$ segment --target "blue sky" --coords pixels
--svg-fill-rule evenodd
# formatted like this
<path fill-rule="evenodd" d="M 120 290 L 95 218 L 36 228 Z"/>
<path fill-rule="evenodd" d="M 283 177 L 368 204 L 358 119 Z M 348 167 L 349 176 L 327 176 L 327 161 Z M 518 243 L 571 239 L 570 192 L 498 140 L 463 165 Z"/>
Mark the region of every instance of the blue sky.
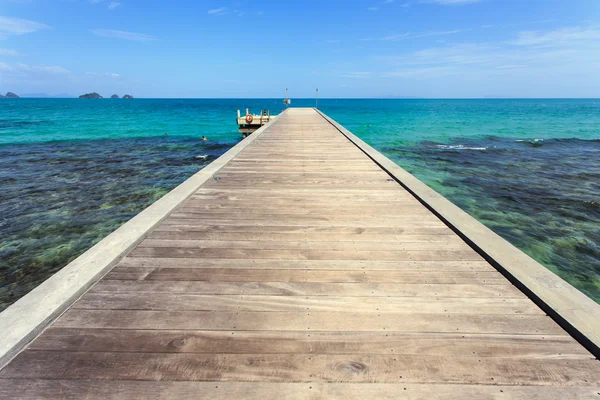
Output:
<path fill-rule="evenodd" d="M 76 95 L 94 90 L 105 96 L 128 93 L 138 97 L 282 97 L 287 86 L 292 97 L 313 97 L 316 86 L 323 97 L 600 97 L 600 0 L 402 0 L 306 1 L 220 0 L 211 1 L 155 0 L 0 0 L 0 92 L 65 94 Z"/>

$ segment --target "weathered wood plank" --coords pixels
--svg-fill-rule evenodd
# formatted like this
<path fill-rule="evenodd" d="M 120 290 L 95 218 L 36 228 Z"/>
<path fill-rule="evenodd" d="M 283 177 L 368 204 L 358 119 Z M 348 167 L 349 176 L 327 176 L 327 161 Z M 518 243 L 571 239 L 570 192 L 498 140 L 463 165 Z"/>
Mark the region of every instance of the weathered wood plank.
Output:
<path fill-rule="evenodd" d="M 473 335 L 426 333 L 411 334 L 363 332 L 282 332 L 260 331 L 256 332 L 232 331 L 163 331 L 68 328 L 50 328 L 30 346 L 31 350 L 103 352 L 193 353 L 268 354 L 384 354 L 405 355 L 470 356 L 518 359 L 593 359 L 590 353 L 567 336 L 546 335 Z"/>
<path fill-rule="evenodd" d="M 214 225 L 210 223 L 191 225 L 187 223 L 169 225 L 163 224 L 155 229 L 154 232 L 203 232 L 226 233 L 272 233 L 303 234 L 307 233 L 314 234 L 324 234 L 329 235 L 333 234 L 342 235 L 346 235 L 353 240 L 355 237 L 365 235 L 455 235 L 448 227 L 444 226 L 429 227 L 415 226 L 400 227 L 378 226 L 368 227 L 328 226 L 312 226 L 308 225 L 300 226 L 288 226 L 284 225 L 274 226 L 259 226 L 239 220 L 238 224 L 220 225 Z"/>
<path fill-rule="evenodd" d="M 198 330 L 289 331 L 347 331 L 362 332 L 366 331 L 409 332 L 468 333 L 545 334 L 563 335 L 564 331 L 548 317 L 539 315 L 527 315 L 507 314 L 493 315 L 459 314 L 385 313 L 380 315 L 371 313 L 307 312 L 260 312 L 164 311 L 122 310 L 87 310 L 71 309 L 55 322 L 53 326 L 74 328 L 83 327 L 109 329 L 153 329 L 157 330 L 172 329 Z"/>
<path fill-rule="evenodd" d="M 371 270 L 415 271 L 431 271 L 432 278 L 438 272 L 442 274 L 449 272 L 474 271 L 498 273 L 487 261 L 450 261 L 446 260 L 430 261 L 392 261 L 370 260 L 366 261 L 358 260 L 276 260 L 250 259 L 205 259 L 183 258 L 158 258 L 126 257 L 118 264 L 117 268 L 131 267 L 136 268 L 211 268 L 264 269 L 290 269 L 313 270 L 352 270 L 356 271 Z"/>
<path fill-rule="evenodd" d="M 321 383 L 317 382 L 303 383 L 231 382 L 217 382 L 133 381 L 129 380 L 109 381 L 93 381 L 22 379 L 1 379 L 0 384 L 0 396 L 12 399 L 29 399 L 36 398 L 69 400 L 92 399 L 100 399 L 104 400 L 137 398 L 153 400 L 158 399 L 168 399 L 209 398 L 213 400 L 226 400 L 247 398 L 292 400 L 321 399 L 359 400 L 370 399 L 395 400 L 399 398 L 409 398 L 413 400 L 452 400 L 457 399 L 470 400 L 493 399 L 544 400 L 552 399 L 581 400 L 597 399 L 597 389 L 590 386 L 553 387 L 543 386 L 470 385 L 464 384 L 418 384 L 402 383 L 396 384 L 376 383 L 366 384 L 344 383 Z"/>
<path fill-rule="evenodd" d="M 215 249 L 220 248 L 227 249 L 231 248 L 242 249 L 282 250 L 301 249 L 316 250 L 320 249 L 350 251 L 354 250 L 375 251 L 404 251 L 457 250 L 472 251 L 470 247 L 460 240 L 453 241 L 445 240 L 442 234 L 442 239 L 438 240 L 406 242 L 402 241 L 390 242 L 381 241 L 369 242 L 338 242 L 330 241 L 325 235 L 318 241 L 261 240 L 239 240 L 235 241 L 221 240 L 186 239 L 164 238 L 157 239 L 149 238 L 140 243 L 137 248 L 168 248 Z"/>
<path fill-rule="evenodd" d="M 89 293 L 120 293 L 124 292 L 135 293 L 173 293 L 227 295 L 270 295 L 293 296 L 329 296 L 333 294 L 338 296 L 401 297 L 435 297 L 450 298 L 454 297 L 473 298 L 494 298 L 498 299 L 511 298 L 525 298 L 523 294 L 511 285 L 449 284 L 408 284 L 386 283 L 332 283 L 310 282 L 225 282 L 203 281 L 163 281 L 141 280 L 112 280 L 107 278 L 99 282 L 91 289 Z"/>
<path fill-rule="evenodd" d="M 228 248 L 188 248 L 166 247 L 138 247 L 129 254 L 130 257 L 190 258 L 261 259 L 292 260 L 372 260 L 405 261 L 409 260 L 422 261 L 448 260 L 457 261 L 473 261 L 482 260 L 481 256 L 471 250 L 425 250 L 371 251 L 367 250 L 361 251 L 307 249 L 282 249 L 272 250 L 260 248 L 250 249 Z"/>
<path fill-rule="evenodd" d="M 268 233 L 258 232 L 258 228 L 256 232 L 212 232 L 208 230 L 201 231 L 169 230 L 156 230 L 147 237 L 151 239 L 184 240 L 236 241 L 262 241 L 266 240 L 286 242 L 300 241 L 307 242 L 318 242 L 313 244 L 318 246 L 325 239 L 329 242 L 343 242 L 347 243 L 370 242 L 369 244 L 361 244 L 358 246 L 367 246 L 372 244 L 383 243 L 388 245 L 391 243 L 441 243 L 464 244 L 464 242 L 454 235 L 445 234 L 423 235 L 411 235 L 407 234 L 399 235 L 370 235 L 358 234 L 356 235 L 331 233 L 327 234 L 298 232 L 294 233 Z"/>
<path fill-rule="evenodd" d="M 512 314 L 545 315 L 540 309 L 527 298 L 509 299 L 483 298 L 405 297 L 360 297 L 356 296 L 340 297 L 333 293 L 329 296 L 309 296 L 215 295 L 155 293 L 151 296 L 146 296 L 135 293 L 86 293 L 71 309 L 116 310 L 157 310 L 238 312 L 242 311 L 285 312 L 333 312 L 372 313 L 376 314 L 393 313 L 400 314 L 413 313 L 416 308 L 422 313 L 440 314 L 443 318 L 446 314 L 467 313 L 476 315 Z"/>
<path fill-rule="evenodd" d="M 157 380 L 293 382 L 393 382 L 420 383 L 456 383 L 498 385 L 597 386 L 600 378 L 596 360 L 526 359 L 499 359 L 468 356 L 454 357 L 399 355 L 347 355 L 289 354 L 285 355 L 261 354 L 240 355 L 236 354 L 138 353 L 28 351 L 22 353 L 9 365 L 0 372 L 0 378 L 92 379 L 99 380 Z"/>
<path fill-rule="evenodd" d="M 162 268 L 130 267 L 124 268 L 116 267 L 107 275 L 107 279 L 137 279 L 163 281 L 191 281 L 226 282 L 315 282 L 362 283 L 389 283 L 450 284 L 508 285 L 506 279 L 496 271 L 452 271 L 445 273 L 436 273 L 432 271 L 373 270 L 365 269 L 350 270 L 272 269 L 228 268 L 224 269 L 212 268 Z"/>

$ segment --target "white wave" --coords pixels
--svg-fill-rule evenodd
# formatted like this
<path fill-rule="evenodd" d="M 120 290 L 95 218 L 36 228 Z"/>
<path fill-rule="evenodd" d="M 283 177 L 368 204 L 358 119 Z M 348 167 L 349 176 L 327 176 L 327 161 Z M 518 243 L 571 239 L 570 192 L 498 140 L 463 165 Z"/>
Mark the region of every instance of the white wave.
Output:
<path fill-rule="evenodd" d="M 441 149 L 462 150 L 471 150 L 484 151 L 489 149 L 486 147 L 473 147 L 461 145 L 437 145 L 436 147 Z"/>
<path fill-rule="evenodd" d="M 530 140 L 529 139 L 525 140 L 516 140 L 516 142 L 524 142 L 535 143 L 542 142 L 545 140 L 543 139 L 534 139 Z"/>
<path fill-rule="evenodd" d="M 199 159 L 204 160 L 208 158 L 210 156 L 206 155 L 199 155 L 194 157 L 196 158 L 194 159 Z"/>

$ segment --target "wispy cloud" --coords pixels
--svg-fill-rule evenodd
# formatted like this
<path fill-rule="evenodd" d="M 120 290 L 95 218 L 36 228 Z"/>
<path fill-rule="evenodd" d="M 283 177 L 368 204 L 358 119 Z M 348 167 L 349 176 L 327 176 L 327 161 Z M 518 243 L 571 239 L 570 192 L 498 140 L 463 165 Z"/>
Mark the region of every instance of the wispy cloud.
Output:
<path fill-rule="evenodd" d="M 570 76 L 578 75 L 575 71 L 586 73 L 600 69 L 600 29 L 574 27 L 545 32 L 519 32 L 516 39 L 489 43 L 467 43 L 428 48 L 391 57 L 385 56 L 377 58 L 378 63 L 389 66 L 388 70 L 381 75 L 385 77 L 435 77 L 451 75 L 462 76 L 471 80 L 478 78 L 485 80 L 499 74 L 518 74 L 518 76 L 538 77 L 545 74 L 560 76 L 565 73 Z"/>
<path fill-rule="evenodd" d="M 374 40 L 387 41 L 396 41 L 408 39 L 414 39 L 419 38 L 441 36 L 452 35 L 464 32 L 463 30 L 450 30 L 448 31 L 437 31 L 415 32 L 410 32 L 398 33 L 392 34 L 378 38 L 365 38 L 360 40 L 365 41 L 370 41 Z"/>
<path fill-rule="evenodd" d="M 565 28 L 543 33 L 536 31 L 527 31 L 519 33 L 518 39 L 513 42 L 515 44 L 521 46 L 554 46 L 576 42 L 593 41 L 600 39 L 600 30 L 598 29 L 574 27 L 576 28 Z"/>
<path fill-rule="evenodd" d="M 0 48 L 0 56 L 21 56 L 22 54 L 12 49 Z"/>
<path fill-rule="evenodd" d="M 88 1 L 92 4 L 106 4 L 107 2 L 107 7 L 109 10 L 113 10 L 122 5 L 123 4 L 115 0 L 90 0 Z"/>
<path fill-rule="evenodd" d="M 427 3 L 433 3 L 443 5 L 462 5 L 476 3 L 480 2 L 482 0 L 422 0 L 422 2 Z"/>
<path fill-rule="evenodd" d="M 70 74 L 69 70 L 61 66 L 49 65 L 36 65 L 32 66 L 27 64 L 22 63 L 18 63 L 13 65 L 4 64 L 5 68 L 4 69 L 8 71 L 12 71 L 18 73 L 36 73 L 59 74 Z"/>
<path fill-rule="evenodd" d="M 218 7 L 220 8 L 212 9 L 208 10 L 208 14 L 212 15 L 216 15 L 218 16 L 227 14 L 227 7 Z"/>
<path fill-rule="evenodd" d="M 369 78 L 372 74 L 371 72 L 363 71 L 352 71 L 350 72 L 346 72 L 341 75 L 341 76 L 345 78 L 356 79 L 362 79 Z"/>
<path fill-rule="evenodd" d="M 8 17 L 4 16 L 0 16 L 0 37 L 3 37 L 5 35 L 21 35 L 35 32 L 40 30 L 49 28 L 49 26 L 38 22 L 24 19 Z"/>
<path fill-rule="evenodd" d="M 84 74 L 91 76 L 100 77 L 119 78 L 120 78 L 120 74 L 116 73 L 106 72 L 87 72 Z"/>
<path fill-rule="evenodd" d="M 518 69 L 525 68 L 528 66 L 526 65 L 520 65 L 516 64 L 518 65 L 501 65 L 494 67 L 497 69 Z"/>
<path fill-rule="evenodd" d="M 96 29 L 91 31 L 94 35 L 104 37 L 113 38 L 132 41 L 143 41 L 141 42 L 157 40 L 156 38 L 150 35 L 139 33 L 125 31 L 104 29 Z"/>
<path fill-rule="evenodd" d="M 414 67 L 404 68 L 393 71 L 386 72 L 382 73 L 382 77 L 387 78 L 405 78 L 424 79 L 428 79 L 440 77 L 449 75 L 453 73 L 453 68 L 446 66 L 438 66 L 430 67 L 425 66 L 421 67 Z"/>
<path fill-rule="evenodd" d="M 67 68 L 57 65 L 33 65 L 21 63 L 12 64 L 0 63 L 0 70 L 2 73 L 2 79 L 5 84 L 9 84 L 42 85 L 50 83 L 59 85 L 63 83 L 71 80 L 73 76 Z"/>

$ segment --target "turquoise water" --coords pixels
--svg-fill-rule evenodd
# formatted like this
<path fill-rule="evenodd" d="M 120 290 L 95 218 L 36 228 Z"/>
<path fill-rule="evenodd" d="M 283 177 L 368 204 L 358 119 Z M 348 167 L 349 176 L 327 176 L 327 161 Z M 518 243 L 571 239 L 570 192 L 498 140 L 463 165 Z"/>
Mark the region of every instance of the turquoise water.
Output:
<path fill-rule="evenodd" d="M 153 100 L 3 99 L 0 103 L 0 240 L 0 309 L 9 305 L 102 238 L 240 140 L 235 123 L 236 110 L 247 107 L 255 111 L 265 107 L 276 113 L 283 107 L 280 99 Z M 324 100 L 320 100 L 319 108 L 530 255 L 596 300 L 600 301 L 600 105 L 598 100 Z M 314 106 L 313 100 L 294 100 L 293 106 Z M 202 135 L 209 137 L 207 143 L 200 140 Z"/>

